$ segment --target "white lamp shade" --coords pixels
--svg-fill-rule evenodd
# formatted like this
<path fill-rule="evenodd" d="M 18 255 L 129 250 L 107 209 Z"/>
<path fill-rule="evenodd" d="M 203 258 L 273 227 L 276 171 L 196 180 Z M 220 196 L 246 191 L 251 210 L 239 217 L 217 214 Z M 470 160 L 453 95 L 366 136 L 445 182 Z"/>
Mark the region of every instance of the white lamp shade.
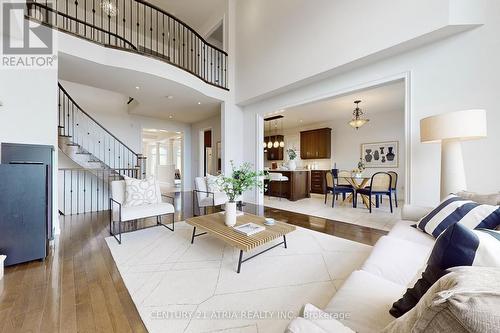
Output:
<path fill-rule="evenodd" d="M 486 110 L 473 109 L 475 110 L 466 110 L 451 112 L 425 118 L 420 121 L 420 138 L 422 143 L 440 142 L 443 140 L 466 140 L 483 138 L 487 136 L 487 131 Z"/>

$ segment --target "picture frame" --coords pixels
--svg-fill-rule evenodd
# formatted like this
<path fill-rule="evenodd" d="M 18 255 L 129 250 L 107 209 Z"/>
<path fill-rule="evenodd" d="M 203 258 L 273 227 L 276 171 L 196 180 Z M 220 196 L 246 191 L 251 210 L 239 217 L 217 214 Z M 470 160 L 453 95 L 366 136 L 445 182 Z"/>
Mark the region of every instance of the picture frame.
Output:
<path fill-rule="evenodd" d="M 384 141 L 386 142 L 381 142 L 365 143 L 361 144 L 360 156 L 364 163 L 366 168 L 399 168 L 399 141 Z"/>

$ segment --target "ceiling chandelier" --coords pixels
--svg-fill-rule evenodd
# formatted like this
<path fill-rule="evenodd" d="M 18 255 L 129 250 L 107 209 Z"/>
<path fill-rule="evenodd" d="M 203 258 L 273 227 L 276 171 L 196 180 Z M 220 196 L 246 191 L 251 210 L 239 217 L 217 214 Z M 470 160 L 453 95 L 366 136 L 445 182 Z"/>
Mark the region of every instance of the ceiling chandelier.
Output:
<path fill-rule="evenodd" d="M 353 112 L 353 117 L 351 121 L 350 120 L 349 125 L 353 127 L 357 130 L 362 126 L 369 122 L 369 119 L 362 119 L 363 112 L 362 111 L 359 107 L 359 102 L 360 104 L 361 100 L 357 100 L 353 102 L 357 105 Z"/>
<path fill-rule="evenodd" d="M 116 6 L 112 2 L 112 0 L 101 0 L 101 4 L 100 5 L 103 12 L 110 17 L 114 17 L 117 16 L 118 12 L 118 10 Z"/>

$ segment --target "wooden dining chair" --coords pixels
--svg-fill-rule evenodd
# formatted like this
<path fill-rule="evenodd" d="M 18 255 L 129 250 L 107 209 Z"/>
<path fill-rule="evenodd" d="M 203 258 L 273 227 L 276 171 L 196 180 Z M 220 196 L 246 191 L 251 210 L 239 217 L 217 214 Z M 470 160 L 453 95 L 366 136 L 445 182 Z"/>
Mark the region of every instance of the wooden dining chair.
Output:
<path fill-rule="evenodd" d="M 398 207 L 397 191 L 397 187 L 398 175 L 396 172 L 392 171 L 388 171 L 388 172 L 391 176 L 392 177 L 391 188 L 392 193 L 394 194 L 395 206 Z M 382 203 L 382 196 L 379 196 L 380 203 Z"/>
<path fill-rule="evenodd" d="M 397 173 L 393 171 L 389 171 L 388 173 L 390 174 L 392 179 L 391 182 L 391 190 L 394 195 L 395 205 L 397 208 L 398 206 L 397 191 L 397 187 L 398 175 Z"/>
<path fill-rule="evenodd" d="M 326 205 L 327 197 L 328 193 L 332 193 L 332 207 L 334 207 L 334 203 L 337 198 L 338 201 L 338 194 L 342 194 L 343 201 L 345 199 L 347 194 L 354 194 L 354 190 L 352 186 L 344 186 L 338 185 L 339 179 L 335 179 L 333 175 L 333 171 L 327 171 L 325 174 L 326 179 L 327 189 L 325 196 L 325 203 Z M 354 199 L 352 203 L 354 208 L 355 206 L 355 200 Z"/>
<path fill-rule="evenodd" d="M 352 189 L 352 183 L 351 185 L 347 179 L 347 178 L 351 177 L 351 172 L 350 172 L 346 170 L 338 170 L 337 173 L 337 177 L 335 177 L 337 180 L 337 185 L 340 186 L 351 187 Z M 333 169 L 336 170 L 338 169 Z"/>
<path fill-rule="evenodd" d="M 356 198 L 358 194 L 369 196 L 369 208 L 370 214 L 372 211 L 372 196 L 375 196 L 378 209 L 378 197 L 385 195 L 389 196 L 390 210 L 393 214 L 392 197 L 392 177 L 389 173 L 385 172 L 376 172 L 371 178 L 370 186 L 368 188 L 360 189 L 356 190 Z"/>

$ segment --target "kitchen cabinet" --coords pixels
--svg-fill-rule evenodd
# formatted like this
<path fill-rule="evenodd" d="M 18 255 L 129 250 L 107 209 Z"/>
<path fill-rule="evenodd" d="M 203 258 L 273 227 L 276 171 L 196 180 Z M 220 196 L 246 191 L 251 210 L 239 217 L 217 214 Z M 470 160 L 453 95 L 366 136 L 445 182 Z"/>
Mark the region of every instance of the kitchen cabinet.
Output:
<path fill-rule="evenodd" d="M 267 149 L 267 160 L 271 161 L 278 160 L 283 160 L 284 158 L 284 149 L 283 147 L 273 148 L 265 148 L 266 151 Z M 270 140 L 271 138 L 272 142 L 276 141 L 280 142 L 284 140 L 284 136 L 282 135 L 275 135 L 277 136 L 264 137 L 265 142 L 269 142 L 269 138 Z"/>
<path fill-rule="evenodd" d="M 326 170 L 311 170 L 311 193 L 324 194 L 325 194 L 326 190 Z"/>
<path fill-rule="evenodd" d="M 279 182 L 275 181 L 269 182 L 266 180 L 267 184 L 266 191 L 265 195 L 277 197 L 280 197 L 280 190 L 283 198 L 286 198 L 291 201 L 295 201 L 304 198 L 310 198 L 310 171 L 306 170 L 293 170 L 295 171 L 277 170 L 275 171 L 271 170 L 270 173 L 275 172 L 279 172 L 284 176 L 288 177 L 288 181 Z"/>
<path fill-rule="evenodd" d="M 300 132 L 300 153 L 301 159 L 327 159 L 331 157 L 331 128 L 323 128 L 319 129 L 304 131 Z"/>

